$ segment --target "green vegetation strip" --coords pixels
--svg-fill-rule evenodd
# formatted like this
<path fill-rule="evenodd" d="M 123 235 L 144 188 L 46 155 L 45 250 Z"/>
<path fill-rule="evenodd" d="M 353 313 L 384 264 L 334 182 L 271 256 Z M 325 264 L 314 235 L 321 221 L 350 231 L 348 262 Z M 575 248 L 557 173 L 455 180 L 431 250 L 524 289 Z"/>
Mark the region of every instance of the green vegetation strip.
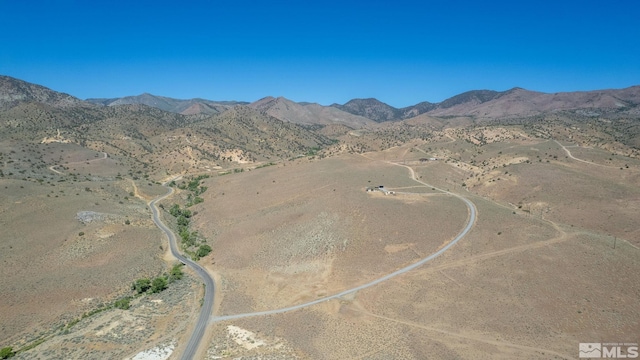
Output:
<path fill-rule="evenodd" d="M 188 255 L 195 261 L 209 254 L 213 249 L 207 244 L 205 239 L 196 231 L 190 231 L 189 227 L 191 219 L 196 213 L 186 208 L 205 201 L 199 195 L 205 192 L 208 188 L 202 185 L 200 181 L 210 177 L 206 174 L 195 177 L 187 183 L 183 181 L 179 186 L 173 181 L 168 185 L 176 186 L 180 189 L 189 191 L 187 198 L 185 209 L 181 209 L 180 205 L 175 204 L 169 209 L 169 213 L 176 219 L 177 228 L 177 232 L 181 240 L 181 246 L 184 252 Z"/>

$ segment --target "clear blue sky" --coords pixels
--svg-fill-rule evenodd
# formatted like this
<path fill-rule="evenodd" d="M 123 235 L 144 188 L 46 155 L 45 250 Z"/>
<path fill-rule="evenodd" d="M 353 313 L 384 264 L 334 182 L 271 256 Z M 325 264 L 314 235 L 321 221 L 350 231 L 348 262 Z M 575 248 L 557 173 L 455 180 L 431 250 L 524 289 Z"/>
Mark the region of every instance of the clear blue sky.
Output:
<path fill-rule="evenodd" d="M 36 0 L 30 1 L 0 0 L 0 73 L 43 85 L 81 98 L 135 95 L 145 92 L 179 98 L 199 97 L 216 100 L 236 100 L 253 101 L 268 95 L 324 104 L 343 103 L 353 98 L 375 97 L 394 106 L 401 107 L 424 101 L 436 102 L 465 91 L 477 89 L 505 90 L 517 86 L 544 92 L 621 88 L 640 84 L 640 1 L 565 1 L 561 0 L 465 1 L 287 1 L 134 1 Z"/>

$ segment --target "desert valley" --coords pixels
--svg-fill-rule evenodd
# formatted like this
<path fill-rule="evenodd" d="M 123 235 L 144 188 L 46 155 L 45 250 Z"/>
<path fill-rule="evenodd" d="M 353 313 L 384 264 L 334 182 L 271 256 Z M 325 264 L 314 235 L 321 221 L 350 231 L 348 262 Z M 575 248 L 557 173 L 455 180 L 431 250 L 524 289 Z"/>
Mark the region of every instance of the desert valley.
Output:
<path fill-rule="evenodd" d="M 372 98 L 325 106 L 270 96 L 253 102 L 172 99 L 148 94 L 112 99 L 82 99 L 7 76 L 0 76 L 0 346 L 3 358 L 30 359 L 390 359 L 578 359 L 580 343 L 639 343 L 640 327 L 640 88 L 547 94 L 516 88 L 501 92 L 486 90 L 470 91 L 438 103 L 425 102 L 398 109 Z M 169 241 L 172 237 L 183 256 L 173 253 Z M 215 285 L 203 286 L 209 276 Z"/>

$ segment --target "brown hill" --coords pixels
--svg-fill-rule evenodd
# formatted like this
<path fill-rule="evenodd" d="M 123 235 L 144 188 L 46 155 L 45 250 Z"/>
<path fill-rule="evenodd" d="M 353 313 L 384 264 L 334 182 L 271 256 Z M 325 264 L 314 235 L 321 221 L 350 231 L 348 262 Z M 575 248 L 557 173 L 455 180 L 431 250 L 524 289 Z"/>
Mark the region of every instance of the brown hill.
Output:
<path fill-rule="evenodd" d="M 559 111 L 580 111 L 586 114 L 599 114 L 605 112 L 617 112 L 621 111 L 634 112 L 640 103 L 640 86 L 617 90 L 604 90 L 581 92 L 565 92 L 549 94 L 531 91 L 519 88 L 515 88 L 504 92 L 484 91 L 474 91 L 465 93 L 446 100 L 441 103 L 434 109 L 427 113 L 433 116 L 471 116 L 485 118 L 495 118 L 519 116 L 528 116 Z"/>
<path fill-rule="evenodd" d="M 290 158 L 316 151 L 333 141 L 308 127 L 280 120 L 251 108 L 239 105 L 212 117 L 204 117 L 202 113 L 191 116 L 166 111 L 140 103 L 122 105 L 98 106 L 77 100 L 77 105 L 55 106 L 61 103 L 58 99 L 75 99 L 48 89 L 9 78 L 3 88 L 3 98 L 19 99 L 0 109 L 0 140 L 17 140 L 33 142 L 70 142 L 125 158 L 132 168 L 155 163 L 179 171 L 201 167 L 209 169 L 221 165 L 231 166 L 235 163 Z M 192 104 L 191 107 L 208 107 L 208 104 Z"/>
<path fill-rule="evenodd" d="M 314 148 L 322 147 L 331 143 L 330 139 L 320 134 L 294 123 L 283 121 L 250 107 L 239 105 L 225 112 L 193 125 L 193 130 L 213 139 L 217 139 L 217 144 L 229 148 L 238 148 L 256 155 L 274 156 L 283 158 L 287 158 L 305 154 Z"/>
<path fill-rule="evenodd" d="M 368 118 L 352 114 L 333 107 L 328 107 L 313 103 L 302 104 L 294 102 L 285 98 L 281 97 L 276 98 L 272 97 L 266 97 L 248 105 L 259 111 L 274 117 L 283 121 L 306 125 L 317 125 L 342 124 L 354 128 L 360 128 L 374 123 Z"/>
<path fill-rule="evenodd" d="M 515 88 L 501 92 L 490 90 L 473 90 L 449 98 L 439 103 L 422 102 L 413 106 L 397 109 L 376 99 L 354 99 L 343 105 L 335 104 L 330 106 L 379 122 L 396 121 L 406 119 L 424 114 L 437 117 L 466 116 L 485 118 L 525 117 L 561 111 L 570 111 L 577 112 L 583 115 L 596 115 L 606 113 L 616 113 L 620 112 L 632 115 L 640 115 L 640 85 L 621 89 L 555 93 L 551 94 L 532 91 L 520 88 Z"/>
<path fill-rule="evenodd" d="M 376 122 L 392 121 L 402 118 L 402 111 L 378 100 L 373 98 L 368 98 L 366 99 L 353 99 L 343 105 L 333 104 L 331 106 L 350 113 L 368 118 Z"/>

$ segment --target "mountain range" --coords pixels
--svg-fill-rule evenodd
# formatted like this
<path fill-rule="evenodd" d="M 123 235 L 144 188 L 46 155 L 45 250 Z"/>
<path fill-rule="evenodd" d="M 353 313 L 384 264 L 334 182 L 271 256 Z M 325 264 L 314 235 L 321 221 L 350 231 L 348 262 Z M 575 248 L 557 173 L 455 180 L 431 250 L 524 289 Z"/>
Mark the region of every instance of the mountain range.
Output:
<path fill-rule="evenodd" d="M 326 107 L 315 103 L 298 103 L 282 97 L 266 97 L 252 103 L 233 101 L 215 101 L 199 99 L 180 100 L 147 94 L 110 99 L 87 99 L 89 103 L 111 106 L 126 104 L 142 104 L 171 112 L 188 115 L 221 113 L 236 105 L 247 105 L 281 120 L 302 124 L 322 124 L 340 123 L 355 127 L 361 127 L 373 123 L 404 120 L 423 114 L 438 117 L 467 116 L 478 118 L 497 118 L 529 116 L 560 111 L 582 111 L 583 113 L 596 115 L 603 112 L 615 112 L 636 115 L 640 114 L 640 85 L 627 88 L 589 91 L 549 93 L 536 92 L 517 87 L 506 91 L 476 90 L 465 92 L 438 103 L 425 101 L 408 107 L 396 108 L 374 98 L 354 99 L 344 104 L 332 104 Z"/>
<path fill-rule="evenodd" d="M 129 104 L 141 104 L 161 109 L 168 112 L 179 113 L 184 115 L 205 114 L 215 114 L 223 112 L 236 105 L 248 104 L 246 102 L 232 101 L 214 101 L 196 98 L 194 99 L 183 100 L 160 96 L 156 96 L 148 93 L 144 93 L 136 96 L 129 96 L 118 98 L 94 98 L 86 99 L 86 101 L 95 104 L 107 106 L 113 106 Z"/>
<path fill-rule="evenodd" d="M 412 106 L 397 108 L 373 98 L 351 100 L 344 104 L 335 104 L 325 106 L 314 103 L 298 103 L 282 97 L 267 97 L 251 103 L 239 101 L 215 101 L 196 98 L 183 100 L 144 93 L 140 95 L 117 98 L 101 99 L 96 98 L 84 100 L 37 85 L 6 76 L 0 76 L 0 107 L 7 109 L 26 102 L 34 102 L 60 109 L 79 107 L 95 111 L 100 108 L 111 108 L 129 105 L 146 106 L 167 112 L 187 116 L 197 116 L 201 119 L 228 111 L 238 106 L 248 107 L 263 114 L 283 121 L 301 125 L 321 125 L 340 124 L 355 129 L 374 125 L 378 123 L 397 121 L 413 118 L 421 115 L 444 118 L 453 117 L 469 117 L 477 119 L 494 119 L 532 116 L 563 111 L 576 112 L 582 115 L 595 116 L 605 113 L 635 116 L 640 115 L 640 86 L 634 86 L 623 89 L 552 93 L 535 92 L 517 87 L 506 91 L 480 90 L 469 91 L 452 97 L 438 103 L 422 102 Z"/>

